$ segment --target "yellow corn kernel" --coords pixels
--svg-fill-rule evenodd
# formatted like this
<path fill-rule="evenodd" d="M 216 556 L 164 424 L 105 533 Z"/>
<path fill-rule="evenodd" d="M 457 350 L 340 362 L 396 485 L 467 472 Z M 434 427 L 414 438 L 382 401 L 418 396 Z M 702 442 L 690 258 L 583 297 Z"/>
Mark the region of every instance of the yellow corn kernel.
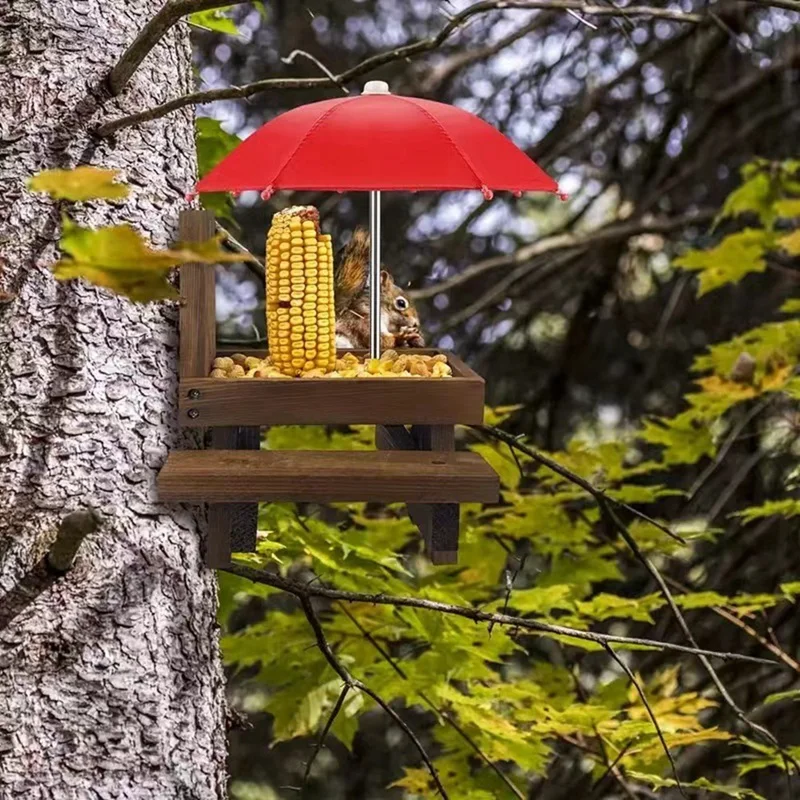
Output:
<path fill-rule="evenodd" d="M 296 206 L 274 214 L 267 240 L 267 324 L 271 355 L 270 371 L 293 377 L 311 372 L 315 375 L 330 373 L 335 367 L 335 320 L 333 310 L 333 256 L 331 236 L 319 233 L 318 212 L 312 207 Z"/>

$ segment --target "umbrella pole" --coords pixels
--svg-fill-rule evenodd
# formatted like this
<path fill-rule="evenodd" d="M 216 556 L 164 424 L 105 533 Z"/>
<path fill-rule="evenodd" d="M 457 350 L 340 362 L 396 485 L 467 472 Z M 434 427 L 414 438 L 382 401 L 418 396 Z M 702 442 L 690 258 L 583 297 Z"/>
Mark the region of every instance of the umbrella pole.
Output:
<path fill-rule="evenodd" d="M 369 195 L 370 245 L 369 295 L 370 301 L 370 358 L 379 358 L 381 349 L 381 276 L 380 239 L 381 235 L 380 222 L 380 191 L 372 190 Z"/>

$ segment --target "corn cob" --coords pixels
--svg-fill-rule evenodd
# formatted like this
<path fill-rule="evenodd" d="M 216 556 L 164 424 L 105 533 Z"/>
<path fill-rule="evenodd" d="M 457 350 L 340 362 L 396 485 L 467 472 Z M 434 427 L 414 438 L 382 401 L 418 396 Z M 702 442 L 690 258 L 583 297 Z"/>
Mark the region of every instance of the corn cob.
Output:
<path fill-rule="evenodd" d="M 311 370 L 332 371 L 335 363 L 335 321 L 333 279 L 333 253 L 330 235 L 320 234 L 318 210 L 310 206 L 295 206 L 274 214 L 267 240 L 267 328 L 272 362 L 283 374 L 295 377 Z"/>

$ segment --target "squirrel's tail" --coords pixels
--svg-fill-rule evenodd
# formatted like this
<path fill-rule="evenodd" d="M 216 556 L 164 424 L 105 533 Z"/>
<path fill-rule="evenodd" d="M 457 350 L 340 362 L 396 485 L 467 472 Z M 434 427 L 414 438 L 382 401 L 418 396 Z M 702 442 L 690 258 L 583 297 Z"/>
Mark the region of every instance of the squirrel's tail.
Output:
<path fill-rule="evenodd" d="M 352 306 L 353 301 L 364 291 L 367 283 L 370 244 L 368 231 L 360 227 L 355 229 L 348 244 L 344 247 L 336 260 L 334 275 L 335 305 L 337 317 L 346 309 Z"/>

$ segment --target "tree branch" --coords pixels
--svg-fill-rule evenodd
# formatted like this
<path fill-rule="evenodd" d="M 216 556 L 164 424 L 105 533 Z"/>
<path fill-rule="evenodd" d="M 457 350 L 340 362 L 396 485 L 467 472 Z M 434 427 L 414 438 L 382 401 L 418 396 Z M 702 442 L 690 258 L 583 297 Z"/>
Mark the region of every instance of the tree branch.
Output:
<path fill-rule="evenodd" d="M 302 56 L 316 65 L 324 74 L 328 76 L 331 81 L 339 85 L 345 95 L 349 94 L 348 89 L 340 84 L 335 74 L 318 59 L 312 54 L 304 50 L 295 49 L 286 57 L 281 58 L 282 63 L 289 64 L 294 64 L 295 60 L 298 56 Z"/>
<path fill-rule="evenodd" d="M 656 582 L 661 592 L 686 639 L 693 647 L 697 647 L 697 642 L 683 614 L 677 605 L 671 592 L 660 572 L 641 550 L 623 522 L 618 518 L 608 501 L 604 499 L 601 503 L 601 510 L 621 536 L 636 557 Z M 723 700 L 741 722 L 757 735 L 779 750 L 789 773 L 787 761 L 791 763 L 800 775 L 800 764 L 780 744 L 774 735 L 766 728 L 750 720 L 736 703 L 723 683 L 715 669 L 706 656 L 698 655 L 699 660 L 719 692 Z"/>
<path fill-rule="evenodd" d="M 441 720 L 450 725 L 453 729 L 473 750 L 480 759 L 488 766 L 519 800 L 525 800 L 525 796 L 521 791 L 499 767 L 482 751 L 478 745 L 456 721 L 451 714 L 438 707 L 424 691 L 414 686 L 415 691 L 419 696 Z M 370 644 L 403 680 L 409 681 L 407 674 L 392 657 L 350 611 L 342 602 L 336 602 L 337 607 L 353 624 Z"/>
<path fill-rule="evenodd" d="M 148 54 L 164 36 L 182 17 L 192 13 L 228 6 L 241 4 L 249 0 L 168 0 L 157 14 L 150 19 L 133 42 L 124 52 L 110 73 L 107 81 L 112 96 L 120 95 L 136 70 Z"/>
<path fill-rule="evenodd" d="M 667 233 L 684 227 L 713 219 L 716 214 L 715 209 L 701 209 L 675 217 L 664 219 L 642 219 L 613 223 L 593 231 L 585 233 L 564 233 L 548 236 L 523 247 L 508 255 L 498 256 L 476 263 L 457 274 L 436 284 L 408 292 L 409 296 L 415 300 L 428 298 L 453 288 L 487 272 L 503 267 L 519 265 L 535 257 L 565 249 L 593 247 L 602 244 L 628 238 L 643 233 Z"/>
<path fill-rule="evenodd" d="M 513 31 L 508 35 L 491 44 L 475 49 L 460 49 L 441 63 L 433 66 L 422 81 L 422 92 L 426 95 L 433 95 L 461 69 L 492 56 L 549 22 L 549 15 L 539 15 L 530 22 Z"/>
<path fill-rule="evenodd" d="M 485 425 L 468 426 L 476 430 L 485 432 L 494 438 L 507 444 L 528 456 L 541 465 L 551 470 L 590 494 L 601 504 L 612 504 L 623 509 L 642 520 L 654 526 L 681 544 L 686 544 L 685 540 L 665 525 L 627 504 L 609 497 L 605 491 L 596 487 L 588 481 L 542 453 L 524 444 L 517 438 L 497 427 Z"/>
<path fill-rule="evenodd" d="M 306 617 L 315 635 L 319 649 L 329 664 L 345 683 L 345 688 L 352 688 L 360 690 L 372 698 L 404 732 L 415 746 L 428 769 L 439 792 L 444 800 L 448 800 L 448 795 L 442 784 L 437 771 L 433 763 L 418 738 L 404 720 L 376 693 L 358 679 L 351 675 L 345 666 L 339 661 L 328 642 L 321 624 L 314 609 L 308 594 L 296 594 L 300 602 Z M 328 723 L 333 723 L 330 717 Z"/>
<path fill-rule="evenodd" d="M 676 765 L 655 714 L 646 697 L 643 688 L 632 671 L 624 661 L 614 650 L 610 645 L 606 644 L 604 648 L 626 674 L 632 682 L 652 722 L 663 749 L 670 763 L 674 778 L 678 789 L 683 797 L 688 799 L 679 777 Z"/>
<path fill-rule="evenodd" d="M 303 780 L 303 789 L 307 784 L 313 764 L 322 747 L 331 727 L 342 707 L 351 688 L 350 683 L 345 683 L 329 716 L 323 729 L 318 738 L 313 752 L 306 765 Z"/>
<path fill-rule="evenodd" d="M 775 642 L 769 640 L 762 635 L 745 621 L 723 607 L 713 606 L 710 610 L 737 627 L 764 647 L 798 673 L 800 673 L 800 662 L 792 657 Z M 665 576 L 666 581 L 682 593 L 687 593 L 691 590 L 670 577 Z"/>
<path fill-rule="evenodd" d="M 703 15 L 647 6 L 629 6 L 621 10 L 613 6 L 587 5 L 580 0 L 484 0 L 451 17 L 445 26 L 437 34 L 367 58 L 359 64 L 332 77 L 320 78 L 272 78 L 237 87 L 196 92 L 178 98 L 148 110 L 107 122 L 97 128 L 96 134 L 105 137 L 122 128 L 159 118 L 186 106 L 202 104 L 224 99 L 240 99 L 271 90 L 318 88 L 333 85 L 342 85 L 390 62 L 410 58 L 438 47 L 469 19 L 477 14 L 500 9 L 578 11 L 585 15 L 602 17 L 635 16 L 672 20 L 677 22 L 697 24 L 705 20 Z M 181 0 L 188 4 L 194 0 Z"/>
<path fill-rule="evenodd" d="M 800 13 L 800 0 L 751 0 L 749 1 L 754 2 L 763 7 L 773 7 L 793 11 Z"/>
<path fill-rule="evenodd" d="M 514 437 L 497 428 L 489 426 L 472 426 L 481 429 L 488 430 L 492 435 L 514 447 L 588 492 L 597 500 L 602 514 L 618 532 L 634 555 L 656 582 L 664 598 L 686 639 L 692 647 L 698 648 L 697 642 L 663 577 L 660 572 L 641 550 L 627 528 L 614 511 L 613 505 L 617 505 L 642 518 L 642 513 L 631 507 L 614 500 L 582 478 L 556 462 L 522 443 Z M 705 655 L 699 654 L 699 659 L 724 701 L 740 721 L 757 735 L 779 750 L 785 763 L 790 761 L 800 775 L 800 764 L 779 743 L 773 734 L 762 726 L 751 721 L 736 703 L 722 682 L 713 666 Z M 675 538 L 677 537 L 666 527 L 644 515 L 644 519 Z"/>
<path fill-rule="evenodd" d="M 101 524 L 101 518 L 92 508 L 73 511 L 62 519 L 54 540 L 43 557 L 23 576 L 10 591 L 0 598 L 0 632 L 4 629 L 44 592 L 54 585 L 59 579 L 71 570 L 79 547 L 86 537 L 98 530 Z"/>
<path fill-rule="evenodd" d="M 729 652 L 715 651 L 643 638 L 593 632 L 564 626 L 546 623 L 533 619 L 483 611 L 477 608 L 456 605 L 420 598 L 379 593 L 373 594 L 340 590 L 316 584 L 305 584 L 239 563 L 234 562 L 224 567 L 227 572 L 289 593 L 299 598 L 319 597 L 350 602 L 417 608 L 459 616 L 477 622 L 494 622 L 499 625 L 519 628 L 553 636 L 564 636 L 591 642 L 603 646 L 607 643 L 649 647 L 657 650 L 687 653 L 692 655 L 719 658 L 724 661 L 736 661 L 774 666 L 780 663 L 769 659 Z"/>

